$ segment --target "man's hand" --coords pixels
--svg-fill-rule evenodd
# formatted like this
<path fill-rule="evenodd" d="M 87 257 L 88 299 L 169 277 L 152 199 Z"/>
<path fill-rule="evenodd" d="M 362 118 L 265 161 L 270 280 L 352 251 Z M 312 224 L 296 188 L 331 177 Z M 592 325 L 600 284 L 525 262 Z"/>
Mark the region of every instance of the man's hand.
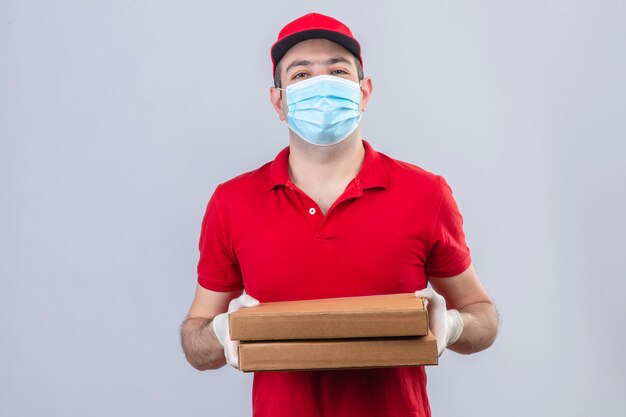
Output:
<path fill-rule="evenodd" d="M 440 357 L 446 347 L 454 343 L 462 333 L 464 325 L 463 321 L 458 310 L 446 310 L 446 299 L 431 288 L 426 288 L 415 292 L 415 296 L 426 299 L 427 308 L 429 317 L 429 328 L 437 340 L 438 353 Z"/>
<path fill-rule="evenodd" d="M 223 347 L 227 363 L 232 366 L 238 369 L 238 341 L 233 341 L 230 339 L 229 320 L 229 314 L 246 307 L 252 307 L 260 304 L 259 301 L 245 293 L 229 302 L 228 312 L 217 315 L 211 323 L 214 332 L 220 343 Z"/>

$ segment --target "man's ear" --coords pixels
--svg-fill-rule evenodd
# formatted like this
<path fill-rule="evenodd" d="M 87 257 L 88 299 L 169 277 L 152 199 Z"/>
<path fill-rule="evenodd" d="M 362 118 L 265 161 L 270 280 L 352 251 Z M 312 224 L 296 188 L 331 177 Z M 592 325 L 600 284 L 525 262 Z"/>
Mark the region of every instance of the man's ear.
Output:
<path fill-rule="evenodd" d="M 283 109 L 282 95 L 282 91 L 276 87 L 270 87 L 270 100 L 272 105 L 277 113 L 279 117 L 280 121 L 284 121 L 286 118 L 285 113 Z"/>
<path fill-rule="evenodd" d="M 365 77 L 361 83 L 361 98 L 360 111 L 363 112 L 365 111 L 370 98 L 372 93 L 373 87 L 372 81 L 370 77 Z"/>

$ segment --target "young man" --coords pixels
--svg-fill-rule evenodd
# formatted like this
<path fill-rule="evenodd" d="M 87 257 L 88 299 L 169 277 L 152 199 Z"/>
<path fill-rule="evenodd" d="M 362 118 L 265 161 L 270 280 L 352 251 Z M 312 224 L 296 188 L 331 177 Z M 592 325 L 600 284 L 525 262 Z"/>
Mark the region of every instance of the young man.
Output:
<path fill-rule="evenodd" d="M 197 291 L 181 335 L 187 360 L 198 370 L 221 368 L 227 362 L 237 368 L 237 348 L 228 335 L 227 313 L 262 302 L 413 292 L 429 300 L 430 323 L 441 353 L 446 347 L 460 353 L 474 353 L 493 344 L 497 327 L 497 314 L 471 263 L 462 228 L 462 218 L 444 178 L 378 153 L 362 139 L 358 123 L 372 94 L 372 79 L 363 76 L 360 46 L 347 26 L 328 16 L 310 13 L 284 26 L 271 50 L 276 85 L 270 91 L 270 100 L 280 119 L 289 126 L 289 145 L 271 163 L 219 185 L 209 202 L 202 226 Z M 254 375 L 253 416 L 430 416 L 423 366 L 379 369 L 302 372 L 267 372 Z"/>

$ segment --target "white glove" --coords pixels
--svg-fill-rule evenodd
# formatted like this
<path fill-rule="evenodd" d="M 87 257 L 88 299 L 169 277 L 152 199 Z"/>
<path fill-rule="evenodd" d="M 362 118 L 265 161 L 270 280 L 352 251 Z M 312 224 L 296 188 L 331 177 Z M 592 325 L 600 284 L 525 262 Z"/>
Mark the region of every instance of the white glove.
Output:
<path fill-rule="evenodd" d="M 446 309 L 446 299 L 431 288 L 427 288 L 415 292 L 415 296 L 427 299 L 427 308 L 429 315 L 429 328 L 435 337 L 437 341 L 438 354 L 441 355 L 446 347 L 457 341 L 461 334 L 464 326 L 463 321 L 458 310 L 453 309 L 449 310 Z"/>
<path fill-rule="evenodd" d="M 228 312 L 217 315 L 212 321 L 213 329 L 220 343 L 224 348 L 224 353 L 228 364 L 238 369 L 238 341 L 233 341 L 230 339 L 229 320 L 229 314 L 238 310 L 243 307 L 251 307 L 259 305 L 259 301 L 245 293 L 229 302 Z"/>

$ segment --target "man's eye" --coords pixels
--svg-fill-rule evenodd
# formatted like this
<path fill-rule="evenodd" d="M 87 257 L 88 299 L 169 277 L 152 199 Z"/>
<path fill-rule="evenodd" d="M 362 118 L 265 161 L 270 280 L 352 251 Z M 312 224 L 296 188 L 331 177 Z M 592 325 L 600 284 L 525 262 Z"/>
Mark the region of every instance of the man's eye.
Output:
<path fill-rule="evenodd" d="M 302 78 L 306 76 L 307 74 L 304 72 L 300 72 L 295 74 L 294 74 L 293 78 L 295 79 L 300 78 Z"/>
<path fill-rule="evenodd" d="M 332 74 L 347 74 L 347 72 L 341 69 L 336 69 L 332 71 Z"/>

